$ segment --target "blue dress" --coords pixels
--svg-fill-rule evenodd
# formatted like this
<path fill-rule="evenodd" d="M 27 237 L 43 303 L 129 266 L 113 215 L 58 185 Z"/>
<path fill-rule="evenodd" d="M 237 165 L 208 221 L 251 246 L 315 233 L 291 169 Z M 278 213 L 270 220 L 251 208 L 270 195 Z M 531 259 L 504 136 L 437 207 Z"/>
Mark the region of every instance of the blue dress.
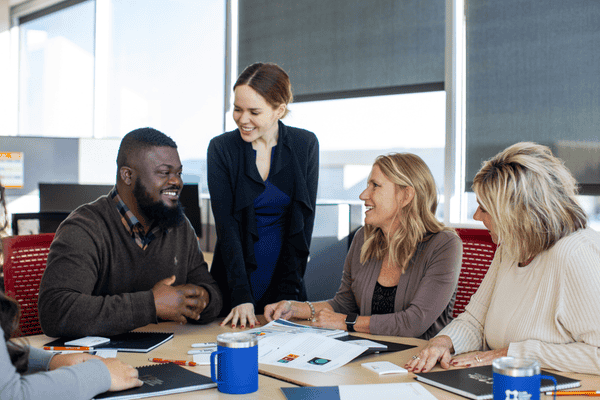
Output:
<path fill-rule="evenodd" d="M 254 200 L 254 204 L 257 228 L 259 239 L 254 245 L 255 256 L 257 263 L 257 269 L 250 273 L 250 284 L 255 303 L 258 303 L 267 290 L 273 278 L 277 261 L 281 251 L 285 231 L 286 213 L 291 203 L 291 198 L 279 189 L 268 178 L 265 182 L 265 190 Z M 273 161 L 274 147 L 272 151 L 271 162 Z"/>

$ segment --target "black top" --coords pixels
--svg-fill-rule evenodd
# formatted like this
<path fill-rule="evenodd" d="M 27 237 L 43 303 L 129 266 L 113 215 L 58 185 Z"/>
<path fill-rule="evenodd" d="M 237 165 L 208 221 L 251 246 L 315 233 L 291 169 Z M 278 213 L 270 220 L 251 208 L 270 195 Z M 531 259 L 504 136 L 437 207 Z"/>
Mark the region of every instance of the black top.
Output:
<path fill-rule="evenodd" d="M 262 313 L 264 305 L 284 299 L 304 300 L 306 296 L 303 282 L 314 223 L 319 164 L 319 147 L 317 138 L 312 132 L 287 126 L 279 122 L 278 144 L 275 148 L 269 179 L 275 186 L 290 197 L 292 202 L 285 230 L 281 252 L 270 287 L 258 305 L 254 301 L 247 275 L 257 267 L 253 244 L 258 240 L 254 201 L 265 189 L 265 184 L 258 171 L 252 145 L 242 140 L 238 129 L 224 133 L 212 139 L 209 145 L 207 159 L 208 184 L 217 233 L 217 241 L 211 271 L 224 296 L 224 305 L 221 315 L 227 315 L 231 308 L 243 303 L 254 303 L 256 314 Z"/>
<path fill-rule="evenodd" d="M 387 314 L 394 313 L 395 300 L 397 288 L 397 284 L 391 287 L 386 287 L 377 282 L 374 291 L 372 303 L 372 309 L 371 314 Z"/>

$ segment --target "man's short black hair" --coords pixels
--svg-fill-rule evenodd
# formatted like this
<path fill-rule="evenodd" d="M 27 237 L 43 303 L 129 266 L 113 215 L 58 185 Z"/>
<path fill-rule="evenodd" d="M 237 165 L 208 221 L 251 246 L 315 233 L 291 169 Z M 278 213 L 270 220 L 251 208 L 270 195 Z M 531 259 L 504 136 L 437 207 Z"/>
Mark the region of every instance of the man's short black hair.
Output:
<path fill-rule="evenodd" d="M 125 135 L 121 142 L 117 157 L 117 163 L 118 169 L 124 166 L 128 166 L 128 157 L 136 151 L 153 147 L 171 147 L 176 149 L 177 146 L 173 139 L 161 132 L 153 128 L 147 127 L 133 130 Z"/>

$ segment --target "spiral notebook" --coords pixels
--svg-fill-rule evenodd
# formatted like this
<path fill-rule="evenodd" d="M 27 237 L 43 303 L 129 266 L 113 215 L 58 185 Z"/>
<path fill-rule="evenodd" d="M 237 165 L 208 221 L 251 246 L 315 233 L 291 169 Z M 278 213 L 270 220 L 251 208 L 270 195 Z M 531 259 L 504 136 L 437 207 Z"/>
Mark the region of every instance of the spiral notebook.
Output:
<path fill-rule="evenodd" d="M 436 398 L 421 385 L 416 382 L 406 382 L 402 383 L 388 383 L 353 385 L 346 385 L 323 387 L 284 387 L 280 388 L 287 400 L 341 400 L 350 398 L 353 399 L 371 399 L 376 398 L 390 400 L 436 400 Z"/>
<path fill-rule="evenodd" d="M 105 344 L 93 347 L 94 349 L 101 350 L 106 350 L 110 349 L 125 352 L 137 352 L 146 353 L 152 350 L 173 338 L 173 333 L 157 332 L 127 332 L 125 333 L 109 337 L 110 342 Z M 43 345 L 45 346 L 65 346 L 65 341 L 73 340 L 71 338 L 60 338 Z"/>
<path fill-rule="evenodd" d="M 479 400 L 492 399 L 493 397 L 492 387 L 493 379 L 493 372 L 491 364 L 486 366 L 458 369 L 454 369 L 432 372 L 415 374 L 418 381 L 435 386 L 471 399 Z M 573 379 L 544 370 L 540 374 L 551 376 L 555 378 L 557 382 L 556 390 L 562 390 L 582 386 L 579 380 Z M 542 392 L 555 390 L 554 383 L 543 379 L 540 391 Z"/>
<path fill-rule="evenodd" d="M 215 387 L 218 385 L 209 378 L 203 375 L 192 372 L 178 365 L 169 363 L 138 367 L 139 377 L 145 383 L 140 387 L 134 388 L 116 392 L 106 392 L 93 398 L 95 399 L 128 400 L 187 392 Z"/>

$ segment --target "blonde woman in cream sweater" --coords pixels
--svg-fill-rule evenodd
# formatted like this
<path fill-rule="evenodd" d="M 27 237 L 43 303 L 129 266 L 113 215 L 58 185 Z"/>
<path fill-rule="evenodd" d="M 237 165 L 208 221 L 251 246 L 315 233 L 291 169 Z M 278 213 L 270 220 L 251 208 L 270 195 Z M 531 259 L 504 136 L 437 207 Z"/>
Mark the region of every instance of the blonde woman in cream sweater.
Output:
<path fill-rule="evenodd" d="M 491 266 L 479 289 L 473 296 L 464 313 L 447 326 L 416 356 L 405 365 L 411 372 L 427 372 L 439 361 L 442 368 L 486 365 L 501 356 L 538 359 L 543 367 L 563 371 L 600 374 L 600 234 L 587 226 L 587 217 L 576 201 L 576 182 L 564 165 L 547 147 L 531 143 L 518 143 L 508 148 L 485 163 L 474 179 L 473 187 L 479 206 L 473 218 L 482 221 L 499 247 Z"/>

